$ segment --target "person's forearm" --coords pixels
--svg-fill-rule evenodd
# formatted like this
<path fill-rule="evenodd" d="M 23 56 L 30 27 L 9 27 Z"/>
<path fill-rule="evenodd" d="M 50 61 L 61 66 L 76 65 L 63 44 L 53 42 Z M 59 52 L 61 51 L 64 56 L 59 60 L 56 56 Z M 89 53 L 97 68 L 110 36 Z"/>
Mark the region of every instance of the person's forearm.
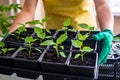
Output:
<path fill-rule="evenodd" d="M 35 12 L 37 3 L 38 0 L 32 0 L 34 1 L 30 0 L 25 0 L 24 6 L 23 7 L 21 11 L 16 17 L 16 18 L 13 23 L 9 30 L 9 34 L 10 33 L 16 30 L 20 25 L 21 24 L 25 24 L 25 23 L 34 19 Z"/>
<path fill-rule="evenodd" d="M 96 10 L 99 23 L 100 29 L 102 30 L 106 29 L 110 29 L 113 30 L 114 20 L 112 13 L 106 1 L 104 0 L 104 1 L 98 4 L 97 3 L 99 2 L 96 2 L 95 6 L 96 4 Z M 96 1 L 97 1 L 98 0 L 96 0 Z"/>
<path fill-rule="evenodd" d="M 14 31 L 21 25 L 19 24 L 24 24 L 29 21 L 33 20 L 33 18 L 30 14 L 26 12 L 27 13 L 22 12 L 20 13 L 16 16 L 16 18 L 13 23 L 9 30 L 9 34 L 10 33 Z"/>

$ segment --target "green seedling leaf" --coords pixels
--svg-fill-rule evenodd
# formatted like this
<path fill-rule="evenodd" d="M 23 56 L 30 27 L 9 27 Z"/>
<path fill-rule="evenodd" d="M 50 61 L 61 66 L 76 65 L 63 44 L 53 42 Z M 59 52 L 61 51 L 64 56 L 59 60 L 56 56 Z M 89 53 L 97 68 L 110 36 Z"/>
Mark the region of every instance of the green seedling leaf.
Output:
<path fill-rule="evenodd" d="M 28 36 L 25 38 L 25 42 L 30 43 L 34 42 L 35 41 L 37 40 L 32 38 L 34 37 Z"/>
<path fill-rule="evenodd" d="M 72 41 L 72 45 L 77 48 L 80 48 L 81 50 L 81 46 L 84 44 L 80 41 L 78 40 L 70 40 Z"/>
<path fill-rule="evenodd" d="M 120 37 L 116 37 L 116 36 L 112 39 L 115 41 L 120 41 Z"/>
<path fill-rule="evenodd" d="M 15 50 L 15 48 L 8 48 L 8 52 L 9 51 Z"/>
<path fill-rule="evenodd" d="M 24 48 L 20 47 L 19 50 L 21 51 L 26 49 L 28 48 Z"/>
<path fill-rule="evenodd" d="M 78 53 L 74 56 L 74 59 L 76 59 L 80 57 L 82 55 Z"/>
<path fill-rule="evenodd" d="M 44 38 L 52 38 L 52 36 L 47 36 Z"/>
<path fill-rule="evenodd" d="M 70 19 L 66 19 L 63 24 L 63 26 L 70 26 L 71 24 Z"/>
<path fill-rule="evenodd" d="M 92 49 L 88 46 L 84 46 L 82 50 L 82 52 L 90 52 L 94 49 Z"/>
<path fill-rule="evenodd" d="M 89 27 L 89 30 L 92 31 L 96 30 L 95 27 L 96 26 L 92 27 Z"/>
<path fill-rule="evenodd" d="M 87 29 L 88 31 L 89 27 L 87 24 L 83 23 L 82 24 L 78 24 L 81 28 L 86 29 Z"/>
<path fill-rule="evenodd" d="M 59 52 L 62 57 L 66 58 L 66 56 L 64 52 Z"/>
<path fill-rule="evenodd" d="M 43 42 L 39 45 L 45 46 L 49 46 L 54 45 L 57 43 L 53 42 L 53 40 L 47 40 Z"/>
<path fill-rule="evenodd" d="M 70 32 L 77 32 L 77 30 L 75 29 L 69 29 Z"/>
<path fill-rule="evenodd" d="M 44 33 L 37 33 L 37 37 L 38 37 L 43 40 L 44 39 L 46 38 L 46 34 Z"/>
<path fill-rule="evenodd" d="M 4 55 L 7 51 L 7 48 L 2 48 L 4 49 L 1 49 Z"/>
<path fill-rule="evenodd" d="M 87 33 L 84 35 L 83 35 L 79 33 L 78 36 L 79 41 L 80 40 L 84 40 L 82 41 L 86 40 L 86 38 L 90 35 Z"/>
<path fill-rule="evenodd" d="M 46 32 L 50 34 L 51 34 L 51 31 L 48 29 L 46 29 Z"/>
<path fill-rule="evenodd" d="M 37 34 L 39 34 L 43 32 L 42 28 L 36 27 L 34 27 L 34 32 Z"/>
<path fill-rule="evenodd" d="M 60 46 L 61 49 L 64 50 L 64 46 Z"/>
<path fill-rule="evenodd" d="M 52 47 L 55 48 L 57 51 L 58 49 L 58 48 L 56 45 Z"/>
<path fill-rule="evenodd" d="M 51 19 L 48 17 L 46 18 L 44 18 L 40 21 L 42 21 L 42 23 L 49 21 Z"/>
<path fill-rule="evenodd" d="M 67 38 L 68 38 L 67 33 L 62 34 L 57 40 L 56 43 L 59 44 L 63 43 Z"/>
<path fill-rule="evenodd" d="M 2 49 L 5 45 L 5 43 L 4 42 L 0 42 L 0 46 Z"/>
<path fill-rule="evenodd" d="M 41 53 L 43 52 L 39 49 L 37 48 L 36 48 L 34 48 L 35 50 Z"/>
<path fill-rule="evenodd" d="M 40 21 L 38 20 L 32 20 L 34 21 L 30 21 L 25 24 L 28 24 L 33 25 L 40 24 Z"/>
<path fill-rule="evenodd" d="M 92 27 L 84 23 L 80 24 L 77 25 L 84 29 L 89 30 L 91 31 L 92 29 L 92 31 L 96 29 L 95 28 L 94 26 Z"/>
<path fill-rule="evenodd" d="M 21 33 L 27 31 L 24 24 L 20 24 L 22 25 L 18 28 L 18 32 Z"/>

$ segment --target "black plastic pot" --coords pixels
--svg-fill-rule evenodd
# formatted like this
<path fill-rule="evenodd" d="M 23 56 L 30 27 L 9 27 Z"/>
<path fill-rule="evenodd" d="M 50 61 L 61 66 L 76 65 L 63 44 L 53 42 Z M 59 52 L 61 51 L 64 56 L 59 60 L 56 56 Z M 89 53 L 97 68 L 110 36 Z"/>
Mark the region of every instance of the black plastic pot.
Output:
<path fill-rule="evenodd" d="M 71 55 L 68 59 L 69 63 L 68 61 L 69 74 L 74 75 L 84 76 L 85 78 L 85 76 L 95 79 L 99 78 L 98 77 L 98 63 L 97 65 L 98 61 L 98 54 L 94 52 L 86 53 L 84 56 L 84 60 L 85 61 L 81 62 L 81 57 L 77 59 L 74 59 L 74 55 L 77 53 L 79 53 L 79 51 L 75 51 L 70 53 Z M 80 64 L 77 64 L 78 63 Z"/>
<path fill-rule="evenodd" d="M 120 78 L 120 62 L 119 61 L 114 59 L 115 60 L 111 59 L 108 59 L 108 60 L 105 64 L 99 65 L 99 75 L 98 80 L 119 80 Z"/>
<path fill-rule="evenodd" d="M 9 35 L 2 39 L 2 41 L 6 44 L 16 47 L 18 47 L 23 46 L 24 42 L 25 41 L 21 39 L 26 37 L 20 37 L 20 39 L 18 41 L 16 37 L 10 34 Z"/>
<path fill-rule="evenodd" d="M 5 66 L 9 67 L 12 66 L 12 57 L 15 52 L 18 48 L 19 47 L 15 47 L 10 45 L 5 44 L 5 48 L 14 48 L 14 50 L 10 51 L 9 51 L 3 55 L 4 54 L 0 54 L 0 66 Z"/>
<path fill-rule="evenodd" d="M 31 56 L 30 58 L 26 56 L 26 52 L 28 55 L 27 51 L 28 52 L 27 50 L 23 50 L 21 51 L 18 49 L 15 53 L 13 59 L 12 60 L 15 68 L 21 69 L 32 70 L 37 70 L 38 68 L 38 60 L 41 55 L 41 53 L 37 51 L 34 51 L 34 54 L 32 51 Z M 39 75 L 36 73 L 37 74 L 30 72 L 19 70 L 16 71 L 17 76 L 25 78 L 36 79 L 37 79 Z M 41 51 L 43 51 L 42 49 Z M 34 56 L 35 56 L 34 58 L 33 56 Z M 33 58 L 32 60 L 32 56 Z M 21 55 L 22 54 L 24 55 Z"/>
<path fill-rule="evenodd" d="M 8 68 L 5 68 L 5 66 L 0 66 L 0 74 L 11 75 L 15 72 L 14 71 Z"/>
<path fill-rule="evenodd" d="M 41 53 L 35 50 L 31 52 L 30 57 L 28 54 L 28 50 L 26 50 L 26 49 L 21 51 L 21 50 L 18 49 L 14 54 L 14 56 L 12 60 L 14 65 L 14 67 L 19 68 L 28 69 L 33 70 L 37 70 L 37 66 L 38 60 L 41 55 Z M 42 49 L 41 51 L 43 51 Z M 20 46 L 20 48 L 21 48 L 21 47 Z M 24 46 L 24 48 L 25 48 L 25 47 Z"/>
<path fill-rule="evenodd" d="M 26 78 L 33 79 L 37 79 L 39 76 L 39 74 L 32 72 L 25 71 L 19 70 L 17 70 L 16 73 L 18 77 Z"/>
<path fill-rule="evenodd" d="M 41 68 L 41 70 L 46 72 L 52 72 L 55 73 L 58 72 L 58 73 L 66 73 L 66 63 L 67 63 L 66 60 L 69 54 L 69 52 L 64 51 L 67 57 L 65 58 L 60 57 L 60 59 L 57 60 L 55 60 L 56 59 L 56 56 L 55 57 L 56 53 L 55 50 L 49 50 L 49 49 L 45 51 L 44 51 L 44 53 L 42 54 L 42 58 L 39 59 L 39 62 L 40 62 Z M 64 60 L 59 62 L 59 60 L 63 59 Z M 53 54 L 49 56 L 49 54 Z M 48 59 L 47 61 L 45 59 Z M 53 62 L 51 62 L 52 60 Z M 50 66 L 48 67 L 48 66 Z M 55 55 L 54 54 L 55 54 Z M 55 59 L 54 58 L 55 58 Z M 47 61 L 48 61 L 48 62 Z M 56 68 L 55 68 L 56 67 Z"/>
<path fill-rule="evenodd" d="M 66 67 L 67 62 L 66 59 L 68 58 L 62 58 L 61 56 L 61 61 L 63 59 L 62 63 L 60 60 L 60 63 L 58 59 L 58 61 L 56 60 L 54 60 L 54 53 L 55 54 L 56 54 L 55 50 L 49 50 L 49 49 L 45 51 L 44 52 L 40 59 L 39 60 L 39 66 L 41 67 L 41 71 L 43 72 L 56 73 L 60 73 L 64 74 L 68 72 L 67 68 Z M 43 75 L 43 80 L 64 80 L 64 77 L 57 76 L 51 75 Z M 64 51 L 67 57 L 68 57 L 69 53 L 70 52 Z M 53 55 L 49 55 L 51 56 L 48 55 L 52 53 Z M 49 59 L 47 61 L 44 59 Z M 53 60 L 55 61 L 51 62 L 53 58 Z"/>

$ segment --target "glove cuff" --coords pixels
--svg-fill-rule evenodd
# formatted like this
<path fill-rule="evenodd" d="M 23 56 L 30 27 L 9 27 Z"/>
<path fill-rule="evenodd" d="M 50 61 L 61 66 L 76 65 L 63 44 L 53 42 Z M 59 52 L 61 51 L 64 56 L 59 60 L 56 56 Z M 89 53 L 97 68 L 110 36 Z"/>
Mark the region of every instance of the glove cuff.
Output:
<path fill-rule="evenodd" d="M 113 34 L 112 30 L 108 29 L 104 29 L 102 32 L 107 32 L 111 34 L 113 36 L 114 36 L 114 32 Z"/>

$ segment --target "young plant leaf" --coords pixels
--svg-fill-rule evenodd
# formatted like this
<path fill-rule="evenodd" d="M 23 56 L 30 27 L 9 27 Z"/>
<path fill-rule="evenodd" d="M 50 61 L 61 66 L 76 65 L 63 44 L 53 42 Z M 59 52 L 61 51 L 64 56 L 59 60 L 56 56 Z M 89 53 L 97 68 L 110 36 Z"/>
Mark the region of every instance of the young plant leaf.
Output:
<path fill-rule="evenodd" d="M 88 46 L 84 46 L 82 50 L 84 52 L 90 52 L 94 49 L 92 49 Z"/>
<path fill-rule="evenodd" d="M 78 39 L 83 41 L 87 39 L 86 38 L 90 35 L 87 33 L 84 35 L 83 35 L 79 33 L 78 35 Z"/>
<path fill-rule="evenodd" d="M 19 34 L 23 32 L 27 31 L 24 24 L 20 24 L 22 25 L 18 28 L 18 32 Z"/>
<path fill-rule="evenodd" d="M 4 42 L 0 42 L 0 46 L 2 49 L 5 45 L 5 43 Z"/>
<path fill-rule="evenodd" d="M 96 29 L 95 28 L 94 26 L 92 27 L 87 24 L 83 23 L 82 24 L 78 24 L 81 28 L 92 31 Z"/>
<path fill-rule="evenodd" d="M 4 54 L 8 51 L 7 48 L 3 48 L 1 49 L 3 53 Z"/>
<path fill-rule="evenodd" d="M 43 42 L 39 45 L 45 46 L 49 46 L 54 45 L 57 43 L 53 42 L 53 40 L 47 40 Z"/>
<path fill-rule="evenodd" d="M 76 59 L 80 57 L 82 55 L 78 53 L 74 56 L 74 59 Z"/>
<path fill-rule="evenodd" d="M 66 58 L 66 56 L 64 52 L 59 52 L 62 57 Z"/>
<path fill-rule="evenodd" d="M 44 18 L 40 21 L 42 21 L 42 23 L 49 21 L 50 19 L 51 18 L 48 17 Z"/>
<path fill-rule="evenodd" d="M 67 38 L 68 38 L 67 33 L 62 34 L 57 40 L 56 43 L 59 44 L 63 43 Z"/>
<path fill-rule="evenodd" d="M 28 36 L 25 38 L 25 42 L 30 43 L 34 42 L 36 39 L 32 39 L 34 38 L 30 36 Z"/>
<path fill-rule="evenodd" d="M 82 24 L 78 24 L 81 28 L 86 29 L 87 29 L 88 31 L 89 27 L 87 24 L 83 23 Z"/>
<path fill-rule="evenodd" d="M 37 34 L 39 34 L 43 32 L 42 29 L 43 28 L 35 27 L 34 28 L 34 32 Z"/>
<path fill-rule="evenodd" d="M 38 20 L 35 20 L 31 21 L 25 23 L 27 24 L 33 25 L 40 24 L 40 21 Z"/>
<path fill-rule="evenodd" d="M 81 50 L 81 46 L 84 44 L 80 41 L 78 40 L 70 40 L 72 41 L 72 45 L 77 48 L 80 48 Z"/>
<path fill-rule="evenodd" d="M 64 46 L 62 45 L 59 47 L 63 50 L 64 50 Z"/>
<path fill-rule="evenodd" d="M 63 26 L 67 26 L 66 27 L 71 25 L 70 19 L 66 19 L 63 24 Z"/>

